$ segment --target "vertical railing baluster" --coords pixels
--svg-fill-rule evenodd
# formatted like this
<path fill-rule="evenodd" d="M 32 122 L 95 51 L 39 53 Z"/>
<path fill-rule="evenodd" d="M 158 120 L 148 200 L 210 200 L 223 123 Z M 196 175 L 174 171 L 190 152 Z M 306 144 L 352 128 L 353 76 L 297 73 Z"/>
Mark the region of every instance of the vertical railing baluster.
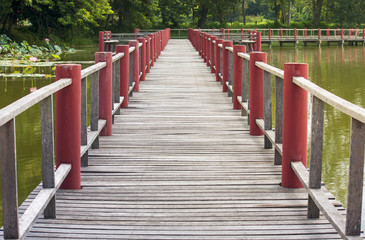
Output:
<path fill-rule="evenodd" d="M 264 129 L 267 130 L 272 130 L 272 106 L 271 87 L 271 73 L 264 71 Z M 264 140 L 264 148 L 266 149 L 270 149 L 272 148 L 272 144 L 269 138 L 265 135 Z"/>
<path fill-rule="evenodd" d="M 114 85 L 113 89 L 113 93 L 114 103 L 120 103 L 120 59 L 116 61 L 113 67 Z M 120 108 L 118 108 L 115 113 L 116 115 L 120 115 Z"/>
<path fill-rule="evenodd" d="M 51 95 L 40 102 L 41 122 L 41 135 L 42 157 L 42 181 L 43 188 L 55 188 L 54 170 L 54 138 L 53 103 L 53 99 L 52 95 Z M 56 218 L 56 206 L 55 197 L 54 195 L 44 210 L 44 218 Z"/>
<path fill-rule="evenodd" d="M 282 139 L 283 119 L 283 90 L 284 82 L 282 78 L 276 76 L 275 81 L 275 143 L 278 144 L 282 144 Z M 277 165 L 281 165 L 282 163 L 282 156 L 279 151 L 275 148 L 275 153 L 274 164 Z"/>
<path fill-rule="evenodd" d="M 18 205 L 17 186 L 17 178 L 16 155 L 16 148 L 15 125 L 15 119 L 13 119 L 8 122 L 0 127 L 0 141 L 1 175 L 2 193 L 3 219 L 3 223 L 4 239 L 18 239 L 19 237 Z"/>
<path fill-rule="evenodd" d="M 81 81 L 81 146 L 83 146 L 87 145 L 87 78 L 82 78 Z M 81 166 L 85 167 L 88 166 L 88 151 L 86 151 L 84 155 L 81 158 Z"/>
<path fill-rule="evenodd" d="M 365 134 L 365 124 L 361 122 L 356 119 L 352 118 L 351 121 L 351 130 L 350 153 L 349 174 L 348 193 L 347 197 L 346 230 L 346 235 L 353 236 L 360 235 L 361 231 L 361 219 L 362 199 L 363 183 L 364 161 Z"/>
<path fill-rule="evenodd" d="M 249 60 L 243 59 L 243 71 L 242 90 L 242 102 L 248 102 L 249 98 L 249 73 Z M 242 116 L 247 116 L 247 122 L 248 126 L 250 124 L 249 115 L 246 111 L 246 110 L 242 108 L 241 113 Z M 249 108 L 249 102 L 247 105 L 247 108 Z"/>
<path fill-rule="evenodd" d="M 133 55 L 134 56 L 133 52 L 129 54 L 129 87 L 132 87 L 133 85 L 133 61 L 134 63 L 133 59 Z M 133 90 L 132 90 L 129 95 L 131 98 L 133 95 Z"/>
<path fill-rule="evenodd" d="M 223 44 L 222 42 L 222 47 L 220 49 L 220 79 L 219 79 L 222 86 L 223 80 L 223 52 L 224 52 L 223 48 Z"/>
<path fill-rule="evenodd" d="M 228 56 L 228 82 L 230 86 L 233 86 L 233 52 L 229 51 L 228 50 L 229 55 Z M 233 96 L 233 92 L 231 92 L 228 88 L 228 97 L 232 97 Z M 232 101 L 233 103 L 233 98 Z"/>
<path fill-rule="evenodd" d="M 91 75 L 90 90 L 90 130 L 93 131 L 98 131 L 99 111 L 99 72 L 96 72 Z M 99 135 L 92 144 L 92 149 L 98 149 L 99 147 Z"/>
<path fill-rule="evenodd" d="M 317 189 L 321 188 L 322 161 L 323 143 L 323 137 L 324 115 L 324 102 L 313 95 L 312 113 L 311 128 L 311 145 L 310 160 L 309 183 L 309 188 Z M 308 210 L 307 214 L 308 218 L 319 218 L 319 213 L 320 213 L 319 209 L 314 202 L 310 195 L 308 197 Z"/>

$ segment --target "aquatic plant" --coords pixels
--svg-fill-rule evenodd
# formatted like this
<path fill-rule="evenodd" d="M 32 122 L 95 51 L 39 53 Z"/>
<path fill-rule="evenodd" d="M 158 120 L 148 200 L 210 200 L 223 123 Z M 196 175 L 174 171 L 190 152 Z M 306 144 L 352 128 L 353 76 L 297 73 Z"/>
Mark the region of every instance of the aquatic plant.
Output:
<path fill-rule="evenodd" d="M 49 60 L 60 60 L 60 54 L 66 52 L 74 52 L 75 50 L 65 45 L 61 46 L 51 43 L 50 39 L 46 38 L 41 46 L 35 45 L 31 45 L 26 41 L 22 41 L 21 43 L 17 43 L 4 34 L 0 36 L 0 59 L 15 60 L 24 60 L 32 62 L 37 62 L 33 59 L 46 61 Z"/>

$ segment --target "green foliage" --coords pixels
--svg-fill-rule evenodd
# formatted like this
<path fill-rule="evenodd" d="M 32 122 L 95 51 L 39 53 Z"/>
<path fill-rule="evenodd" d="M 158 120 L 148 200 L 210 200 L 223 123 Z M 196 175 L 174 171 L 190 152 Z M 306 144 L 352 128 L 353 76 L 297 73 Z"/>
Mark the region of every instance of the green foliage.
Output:
<path fill-rule="evenodd" d="M 60 60 L 60 54 L 65 51 L 74 52 L 75 50 L 71 48 L 67 47 L 67 50 L 63 47 L 51 43 L 49 39 L 45 39 L 42 45 L 38 46 L 39 45 L 31 45 L 26 41 L 22 41 L 20 44 L 14 41 L 6 35 L 0 35 L 0 59 L 9 59 L 11 60 L 16 59 L 20 59 L 32 62 L 38 61 L 38 59 L 51 60 Z"/>

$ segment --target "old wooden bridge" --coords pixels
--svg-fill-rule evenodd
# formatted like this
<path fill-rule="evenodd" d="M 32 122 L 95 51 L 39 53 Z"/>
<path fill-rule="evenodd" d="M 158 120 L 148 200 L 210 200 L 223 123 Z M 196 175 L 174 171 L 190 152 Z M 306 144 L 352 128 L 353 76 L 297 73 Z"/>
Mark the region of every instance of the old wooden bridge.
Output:
<path fill-rule="evenodd" d="M 109 46 L 116 42 L 111 33 L 101 33 L 101 50 L 115 50 L 115 54 L 104 52 L 96 54 L 96 64 L 83 70 L 77 65 L 62 65 L 57 67 L 57 81 L 0 110 L 0 148 L 4 226 L 0 235 L 7 239 L 271 239 L 360 239 L 362 175 L 363 171 L 365 110 L 321 89 L 307 80 L 306 64 L 290 64 L 282 71 L 265 63 L 265 54 L 260 52 L 245 53 L 245 46 L 232 46 L 232 42 L 195 30 L 189 29 L 189 40 L 169 40 L 169 29 L 158 32 L 138 35 L 138 41 L 130 40 L 129 45 Z M 324 103 L 334 106 L 352 117 L 352 133 L 348 208 L 345 210 L 321 184 L 321 162 Z M 14 118 L 37 102 L 41 102 L 43 181 L 21 206 L 17 208 L 16 153 Z M 306 167 L 307 90 L 314 95 L 313 109 L 311 167 L 309 172 Z M 272 128 L 271 103 L 271 78 L 273 74 L 276 87 L 275 132 Z M 52 94 L 56 95 L 55 150 L 57 169 L 54 173 Z M 86 81 L 90 81 L 90 103 L 87 103 Z M 90 104 L 90 128 L 87 124 L 86 104 Z M 292 91 L 295 97 L 283 91 L 283 85 Z M 292 114 L 285 108 L 294 108 L 300 114 Z"/>

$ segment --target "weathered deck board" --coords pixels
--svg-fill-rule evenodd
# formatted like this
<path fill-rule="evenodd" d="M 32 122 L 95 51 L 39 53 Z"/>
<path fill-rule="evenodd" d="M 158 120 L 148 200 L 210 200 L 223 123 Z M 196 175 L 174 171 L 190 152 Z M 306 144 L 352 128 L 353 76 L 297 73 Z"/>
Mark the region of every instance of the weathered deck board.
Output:
<path fill-rule="evenodd" d="M 281 166 L 273 166 L 274 156 L 273 150 L 263 149 L 264 138 L 249 136 L 246 117 L 241 117 L 240 112 L 232 110 L 231 99 L 221 92 L 221 88 L 187 40 L 171 40 L 145 81 L 140 84 L 140 92 L 134 94 L 128 109 L 122 109 L 121 115 L 115 116 L 115 123 L 112 137 L 100 137 L 100 149 L 89 149 L 89 167 L 82 169 L 82 191 L 60 190 L 57 195 L 57 219 L 48 219 L 40 218 L 28 235 L 28 239 L 210 239 L 341 239 L 326 219 L 322 218 L 315 220 L 306 218 L 307 193 L 300 189 L 287 189 L 280 187 Z"/>

